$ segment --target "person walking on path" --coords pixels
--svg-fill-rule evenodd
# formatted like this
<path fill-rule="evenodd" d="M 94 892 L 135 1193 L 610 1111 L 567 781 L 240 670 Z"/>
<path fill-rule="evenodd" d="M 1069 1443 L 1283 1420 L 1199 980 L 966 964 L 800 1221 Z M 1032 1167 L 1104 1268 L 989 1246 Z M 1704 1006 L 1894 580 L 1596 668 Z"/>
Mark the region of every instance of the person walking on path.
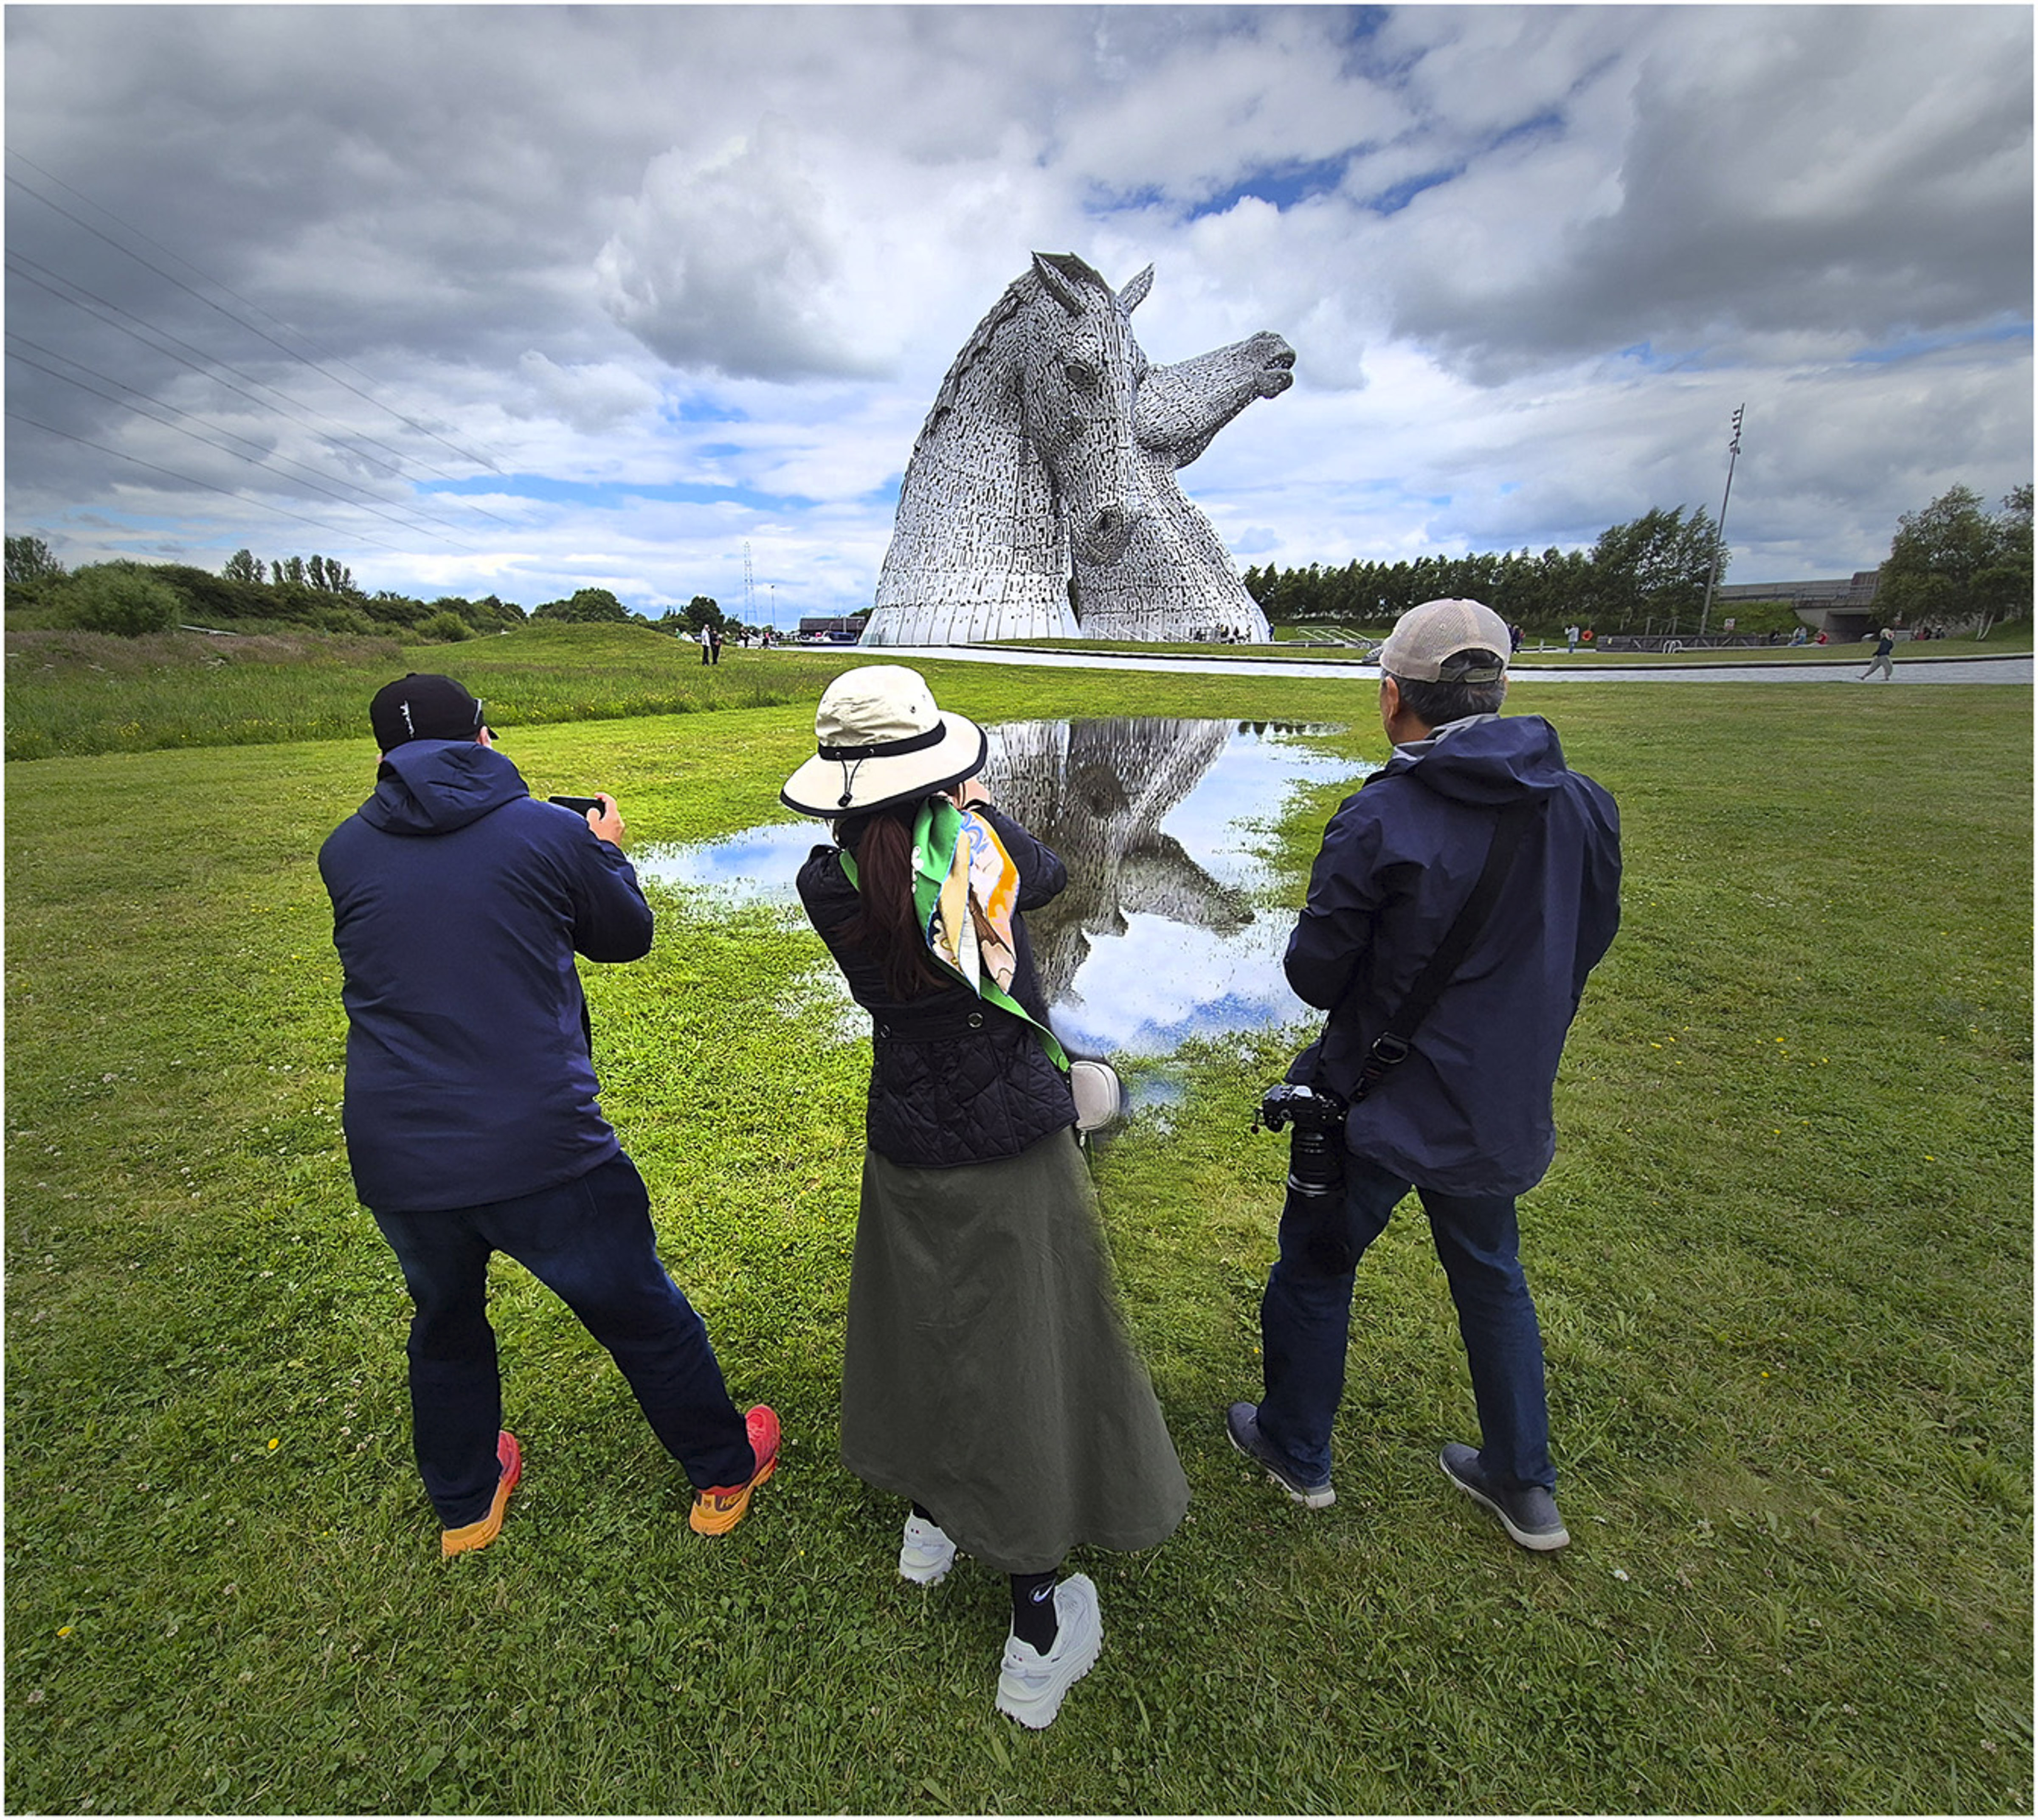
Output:
<path fill-rule="evenodd" d="M 816 846 L 797 875 L 802 904 L 873 1026 L 873 1059 L 843 1371 L 841 1458 L 851 1473 L 909 1503 L 897 1570 L 909 1583 L 934 1585 L 964 1551 L 1010 1579 L 1011 1619 L 995 1696 L 998 1709 L 1036 1730 L 1052 1723 L 1068 1688 L 1095 1663 L 1103 1638 L 1096 1587 L 1084 1574 L 1056 1582 L 1066 1555 L 1078 1544 L 1131 1551 L 1160 1543 L 1185 1514 L 1188 1489 L 1151 1387 L 1122 1323 L 1060 1045 L 1051 1031 L 1022 913 L 1053 900 L 1066 882 L 1062 861 L 994 805 L 978 776 L 988 753 L 983 731 L 961 715 L 940 711 L 919 674 L 900 665 L 867 665 L 844 673 L 823 694 L 816 717 L 818 753 L 785 784 L 781 799 L 800 813 L 831 820 L 836 844 Z"/>
<path fill-rule="evenodd" d="M 627 962 L 649 952 L 653 920 L 622 846 L 625 826 L 612 796 L 585 813 L 535 799 L 483 722 L 482 704 L 451 677 L 411 673 L 375 695 L 369 718 L 381 757 L 374 794 L 324 843 L 318 864 L 331 900 L 349 1026 L 343 1124 L 356 1190 L 398 1259 L 415 1307 L 408 1344 L 415 1451 L 449 1557 L 494 1541 L 524 1465 L 520 1443 L 501 1423 L 501 1379 L 486 1303 L 488 1258 L 499 1249 L 555 1291 L 616 1359 L 659 1439 L 684 1468 L 695 1492 L 690 1526 L 706 1535 L 733 1529 L 777 1465 L 780 1428 L 768 1405 L 737 1413 L 702 1320 L 657 1260 L 646 1186 L 599 1108 L 587 1009 L 574 959 Z"/>
<path fill-rule="evenodd" d="M 1871 679 L 1877 669 L 1881 669 L 1887 679 L 1893 682 L 1893 662 L 1894 634 L 1891 628 L 1885 628 L 1881 631 L 1871 662 L 1859 680 L 1865 681 Z"/>
<path fill-rule="evenodd" d="M 1322 1037 L 1295 1060 L 1288 1080 L 1329 1094 L 1343 1186 L 1316 1196 L 1290 1190 L 1262 1305 L 1263 1400 L 1229 1406 L 1229 1438 L 1305 1508 L 1332 1503 L 1330 1435 L 1342 1392 L 1355 1267 L 1412 1185 L 1420 1197 L 1457 1309 L 1479 1416 L 1481 1445 L 1446 1444 L 1439 1462 L 1453 1484 L 1492 1512 L 1523 1548 L 1554 1550 L 1569 1541 L 1554 1497 L 1540 1331 L 1518 1254 L 1517 1198 L 1540 1180 L 1555 1154 L 1551 1097 L 1560 1052 L 1589 973 L 1608 948 L 1618 924 L 1620 866 L 1617 810 L 1606 791 L 1566 766 L 1555 730 L 1540 718 L 1500 718 L 1506 688 L 1506 628 L 1494 613 L 1472 601 L 1434 601 L 1411 609 L 1381 649 L 1381 713 L 1393 756 L 1331 820 L 1284 961 L 1297 995 L 1328 1014 Z M 1411 1034 L 1388 1029 L 1476 891 L 1491 908 Z"/>

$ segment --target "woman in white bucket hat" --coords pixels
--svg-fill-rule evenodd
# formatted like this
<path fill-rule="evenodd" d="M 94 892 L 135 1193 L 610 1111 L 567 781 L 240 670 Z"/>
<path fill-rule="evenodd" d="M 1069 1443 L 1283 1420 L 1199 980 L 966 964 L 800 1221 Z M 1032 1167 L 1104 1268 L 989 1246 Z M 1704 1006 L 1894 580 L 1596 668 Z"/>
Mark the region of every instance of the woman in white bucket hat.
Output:
<path fill-rule="evenodd" d="M 998 1708 L 1035 1729 L 1052 1722 L 1066 1690 L 1096 1662 L 1103 1634 L 1094 1585 L 1085 1575 L 1056 1581 L 1072 1546 L 1145 1549 L 1172 1534 L 1186 1509 L 1188 1489 L 1152 1390 L 1119 1317 L 1061 1048 L 1050 1029 L 1021 913 L 1051 901 L 1066 882 L 1060 859 L 992 805 L 979 779 L 988 744 L 975 722 L 938 709 L 922 677 L 900 665 L 870 665 L 844 673 L 824 693 L 816 717 L 817 751 L 781 791 L 789 807 L 832 822 L 837 844 L 816 847 L 798 875 L 801 901 L 873 1026 L 873 1060 L 843 1366 L 842 1460 L 859 1477 L 911 1503 L 898 1568 L 909 1582 L 932 1586 L 961 1550 L 1010 1576 L 1013 1611 L 996 1696 Z"/>

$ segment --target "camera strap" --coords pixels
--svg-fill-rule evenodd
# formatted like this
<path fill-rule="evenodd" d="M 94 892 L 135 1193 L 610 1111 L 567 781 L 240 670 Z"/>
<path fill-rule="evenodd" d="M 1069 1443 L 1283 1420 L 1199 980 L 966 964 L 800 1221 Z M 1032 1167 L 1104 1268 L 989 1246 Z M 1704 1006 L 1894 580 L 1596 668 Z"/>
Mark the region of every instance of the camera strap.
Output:
<path fill-rule="evenodd" d="M 1509 805 L 1498 811 L 1486 860 L 1472 889 L 1442 939 L 1368 1053 L 1349 1098 L 1354 1105 L 1410 1053 L 1412 1035 L 1434 1007 L 1488 922 L 1529 824 L 1540 806 L 1541 798 L 1528 796 Z"/>

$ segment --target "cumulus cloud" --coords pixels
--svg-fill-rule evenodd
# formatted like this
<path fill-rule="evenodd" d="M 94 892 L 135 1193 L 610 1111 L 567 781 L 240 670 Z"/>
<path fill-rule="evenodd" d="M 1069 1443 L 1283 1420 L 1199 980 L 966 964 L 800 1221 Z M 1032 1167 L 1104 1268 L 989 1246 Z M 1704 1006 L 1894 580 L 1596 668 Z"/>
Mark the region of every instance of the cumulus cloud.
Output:
<path fill-rule="evenodd" d="M 1743 578 L 1864 567 L 1884 553 L 1896 517 L 1959 480 L 1992 498 L 2030 475 L 2032 16 L 2014 7 L 18 7 L 7 12 L 9 409 L 8 446 L 9 529 L 47 535 L 66 558 L 177 553 L 214 566 L 237 546 L 335 550 L 373 585 L 497 592 L 529 602 L 600 584 L 642 604 L 736 590 L 746 540 L 790 608 L 867 604 L 900 469 L 945 367 L 1032 250 L 1077 251 L 1120 284 L 1150 260 L 1157 279 L 1135 324 L 1151 358 L 1169 362 L 1270 328 L 1297 348 L 1297 386 L 1229 426 L 1184 480 L 1243 559 L 1288 563 L 1581 541 L 1652 505 L 1717 506 L 1729 415 L 1748 406 L 1730 529 Z"/>
<path fill-rule="evenodd" d="M 834 208 L 786 122 L 767 116 L 749 137 L 699 159 L 676 150 L 660 156 L 647 171 L 642 194 L 594 261 L 598 294 L 615 319 L 674 366 L 713 368 L 733 376 L 782 380 L 862 375 L 871 370 L 839 332 L 842 232 Z"/>

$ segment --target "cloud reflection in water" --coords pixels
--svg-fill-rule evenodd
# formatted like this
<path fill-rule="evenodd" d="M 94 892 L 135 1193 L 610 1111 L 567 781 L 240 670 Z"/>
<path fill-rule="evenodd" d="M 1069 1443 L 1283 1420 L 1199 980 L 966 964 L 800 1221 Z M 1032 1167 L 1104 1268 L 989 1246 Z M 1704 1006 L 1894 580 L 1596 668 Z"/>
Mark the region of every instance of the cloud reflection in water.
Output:
<path fill-rule="evenodd" d="M 1347 777 L 1355 785 L 1373 765 L 1328 754 L 1304 736 L 1311 730 L 1280 723 L 1142 718 L 1010 723 L 991 727 L 987 781 L 998 803 L 1064 859 L 1070 882 L 1060 899 L 1027 917 L 1056 1031 L 1075 1052 L 1154 1056 L 1169 1055 L 1185 1041 L 1286 1023 L 1304 1014 L 1280 971 L 1292 918 L 1254 908 L 1267 873 L 1252 848 L 1294 786 Z M 822 832 L 816 824 L 761 825 L 721 842 L 647 851 L 635 861 L 642 876 L 663 885 L 731 894 L 739 901 L 796 907 L 794 876 Z"/>

